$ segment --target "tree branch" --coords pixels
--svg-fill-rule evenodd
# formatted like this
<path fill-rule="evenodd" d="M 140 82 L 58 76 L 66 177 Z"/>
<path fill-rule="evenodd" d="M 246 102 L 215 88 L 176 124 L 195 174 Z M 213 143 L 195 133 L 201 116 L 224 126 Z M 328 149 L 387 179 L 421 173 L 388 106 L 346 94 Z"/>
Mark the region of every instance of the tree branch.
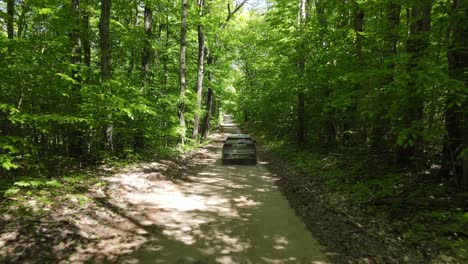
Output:
<path fill-rule="evenodd" d="M 248 0 L 243 0 L 241 3 L 236 6 L 232 12 L 231 11 L 231 6 L 229 2 L 227 6 L 228 10 L 228 15 L 226 19 L 225 24 L 227 24 L 234 15 L 245 5 Z"/>

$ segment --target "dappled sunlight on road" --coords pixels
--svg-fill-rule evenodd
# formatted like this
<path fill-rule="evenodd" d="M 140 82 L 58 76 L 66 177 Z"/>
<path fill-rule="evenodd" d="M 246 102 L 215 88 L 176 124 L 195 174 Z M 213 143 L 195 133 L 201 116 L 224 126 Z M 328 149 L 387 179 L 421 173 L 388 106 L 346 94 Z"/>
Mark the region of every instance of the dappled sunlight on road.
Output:
<path fill-rule="evenodd" d="M 134 205 L 132 210 L 141 212 L 137 218 L 149 220 L 161 228 L 160 233 L 150 237 L 138 250 L 121 260 L 130 263 L 135 259 L 142 263 L 152 263 L 156 260 L 166 263 L 327 263 L 324 254 L 320 252 L 320 247 L 305 229 L 275 185 L 276 179 L 262 166 L 233 165 L 229 166 L 221 166 L 219 143 L 218 148 L 213 151 L 204 154 L 203 158 L 197 160 L 197 164 L 209 164 L 201 170 L 188 175 L 185 181 L 170 183 L 149 193 L 130 192 L 124 198 Z M 224 132 L 228 133 L 237 129 L 235 126 L 224 127 Z"/>
<path fill-rule="evenodd" d="M 64 204 L 63 209 L 52 214 L 53 221 L 66 221 L 76 230 L 74 235 L 83 238 L 65 255 L 61 253 L 65 248 L 69 248 L 69 244 L 59 244 L 51 250 L 64 257 L 57 258 L 55 262 L 92 263 L 98 262 L 141 263 L 313 263 L 319 264 L 328 263 L 326 258 L 319 245 L 305 228 L 304 224 L 298 219 L 275 184 L 276 178 L 261 165 L 238 165 L 222 166 L 221 161 L 220 148 L 223 135 L 215 135 L 215 142 L 199 152 L 190 164 L 186 164 L 170 161 L 143 163 L 136 167 L 106 178 L 107 186 L 96 187 L 89 201 L 81 201 L 75 197 L 64 197 L 69 204 Z M 224 133 L 234 133 L 239 129 L 233 125 L 224 127 Z"/>

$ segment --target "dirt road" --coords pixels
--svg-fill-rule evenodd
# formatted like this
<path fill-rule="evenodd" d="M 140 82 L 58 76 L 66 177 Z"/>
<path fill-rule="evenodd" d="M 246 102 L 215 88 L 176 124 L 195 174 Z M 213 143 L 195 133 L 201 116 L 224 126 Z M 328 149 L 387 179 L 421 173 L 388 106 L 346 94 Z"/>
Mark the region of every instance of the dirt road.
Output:
<path fill-rule="evenodd" d="M 320 246 L 297 217 L 275 184 L 275 179 L 260 161 L 258 165 L 221 165 L 221 143 L 228 133 L 238 133 L 239 129 L 227 118 L 223 128 L 224 134 L 215 134 L 213 143 L 197 152 L 194 157 L 182 163 L 169 160 L 135 164 L 126 169 L 103 178 L 104 184 L 96 184 L 84 193 L 70 194 L 54 198 L 62 205 L 51 210 L 46 203 L 42 209 L 46 213 L 36 220 L 20 218 L 15 214 L 2 215 L 0 224 L 16 223 L 8 228 L 0 228 L 0 262 L 5 263 L 217 263 L 225 264 L 236 263 L 329 263 Z M 31 208 L 37 208 L 40 202 L 30 198 Z"/>
<path fill-rule="evenodd" d="M 146 211 L 148 220 L 157 224 L 163 236 L 147 242 L 124 261 L 138 260 L 139 263 L 328 263 L 326 256 L 321 252 L 319 244 L 305 228 L 304 224 L 298 219 L 274 183 L 274 179 L 262 165 L 230 165 L 221 165 L 221 143 L 217 142 L 214 147 L 212 153 L 207 153 L 204 158 L 196 161 L 207 165 L 202 170 L 191 176 L 183 184 L 167 186 L 162 191 L 140 195 L 129 194 L 132 203 L 139 205 L 138 211 Z M 227 116 L 224 126 L 224 133 L 236 133 L 240 131 L 231 122 Z"/>

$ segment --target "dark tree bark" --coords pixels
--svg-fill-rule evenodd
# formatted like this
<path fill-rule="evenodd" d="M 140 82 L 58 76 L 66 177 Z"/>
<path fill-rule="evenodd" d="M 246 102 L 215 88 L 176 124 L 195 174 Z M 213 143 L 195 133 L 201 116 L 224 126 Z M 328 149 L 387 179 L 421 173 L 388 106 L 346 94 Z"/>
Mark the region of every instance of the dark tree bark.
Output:
<path fill-rule="evenodd" d="M 210 124 L 213 113 L 213 106 L 214 94 L 213 90 L 209 88 L 207 92 L 206 99 L 205 107 L 206 107 L 205 111 L 205 115 L 203 120 L 203 124 L 201 129 L 201 133 L 202 141 L 205 141 L 210 131 Z M 212 64 L 213 64 L 214 60 L 209 48 L 206 44 L 205 47 L 205 52 L 204 52 L 207 59 L 207 64 L 209 68 Z M 213 80 L 214 76 L 212 72 L 213 71 L 208 70 L 207 75 L 208 79 L 208 83 L 211 84 Z"/>
<path fill-rule="evenodd" d="M 354 29 L 356 36 L 355 42 L 356 46 L 356 50 L 357 60 L 359 68 L 361 68 L 364 63 L 363 59 L 362 44 L 363 37 L 362 34 L 364 30 L 364 22 L 365 14 L 361 7 L 357 6 L 354 13 Z"/>
<path fill-rule="evenodd" d="M 110 20 L 111 0 L 101 0 L 101 12 L 99 28 L 100 30 L 100 38 L 101 60 L 101 75 L 102 81 L 108 81 L 111 77 L 111 55 L 110 32 Z"/>
<path fill-rule="evenodd" d="M 83 18 L 83 23 L 82 38 L 84 57 L 84 64 L 89 67 L 91 64 L 91 47 L 89 33 L 89 17 L 88 15 L 84 15 Z"/>
<path fill-rule="evenodd" d="M 229 2 L 227 5 L 228 13 L 228 17 L 227 15 L 225 23 L 221 25 L 222 28 L 226 27 L 225 26 L 232 18 L 247 2 L 247 0 L 244 0 L 242 1 L 234 7 L 233 11 Z"/>
<path fill-rule="evenodd" d="M 213 109 L 213 91 L 210 89 L 209 88 L 207 92 L 206 105 L 206 112 L 203 123 L 202 130 L 201 129 L 202 140 L 206 140 L 207 136 L 209 135 L 210 127 L 210 123 L 212 115 Z"/>
<path fill-rule="evenodd" d="M 178 112 L 180 132 L 179 133 L 179 144 L 183 146 L 185 143 L 186 125 L 184 113 L 185 111 L 185 104 L 186 82 L 186 48 L 187 42 L 186 44 L 187 26 L 187 12 L 188 0 L 181 0 L 182 4 L 181 17 L 181 26 L 180 49 L 180 93 L 178 107 Z"/>
<path fill-rule="evenodd" d="M 8 39 L 12 40 L 14 37 L 14 21 L 15 5 L 15 1 L 13 0 L 7 0 L 7 33 Z M 9 42 L 8 47 L 9 52 L 12 52 L 13 46 L 11 42 L 10 44 Z"/>
<path fill-rule="evenodd" d="M 462 189 L 468 190 L 468 155 L 461 156 L 462 152 L 468 145 L 468 114 L 467 116 L 468 103 L 463 95 L 463 91 L 450 90 L 448 94 L 447 107 L 445 119 L 445 126 L 447 133 L 443 156 L 443 167 L 448 168 L 448 170 L 455 174 Z M 450 77 L 463 83 L 466 92 L 468 82 L 468 76 L 465 72 L 468 67 L 468 27 L 466 22 L 468 18 L 468 7 L 466 1 L 462 0 L 453 0 L 453 8 L 450 17 L 450 43 L 447 55 L 449 66 L 449 73 Z"/>
<path fill-rule="evenodd" d="M 411 55 L 408 67 L 408 72 L 413 72 L 418 69 L 421 58 L 427 53 L 427 49 L 429 45 L 429 38 L 428 33 L 431 27 L 431 18 L 432 0 L 423 0 L 414 2 L 411 12 L 411 16 L 410 31 L 407 43 L 407 52 Z M 424 103 L 421 89 L 417 89 L 418 85 L 414 81 L 410 81 L 407 90 L 408 103 L 406 111 L 403 118 L 404 126 L 406 129 L 414 128 L 415 123 L 421 121 L 423 117 L 423 105 Z M 420 135 L 416 134 L 416 136 L 413 140 L 414 144 L 407 144 L 399 147 L 397 151 L 397 159 L 400 164 L 404 165 L 408 165 L 412 158 L 418 158 L 422 151 L 422 147 L 423 143 Z"/>
<path fill-rule="evenodd" d="M 198 26 L 198 70 L 196 90 L 197 94 L 197 100 L 195 112 L 194 117 L 194 121 L 193 138 L 196 144 L 200 143 L 199 142 L 199 132 L 200 114 L 202 101 L 203 85 L 204 73 L 205 51 L 205 42 L 203 30 L 203 25 L 200 23 Z M 204 17 L 203 16 L 204 0 L 198 0 L 198 4 L 200 11 L 200 18 Z"/>
<path fill-rule="evenodd" d="M 72 22 L 71 24 L 72 28 L 70 36 L 72 42 L 71 63 L 77 66 L 72 72 L 73 77 L 78 84 L 73 85 L 73 110 L 75 114 L 79 112 L 79 108 L 81 103 L 81 92 L 80 85 L 81 79 L 79 75 L 80 74 L 79 67 L 82 61 L 82 53 L 81 30 L 81 13 L 80 0 L 71 0 L 72 14 Z M 83 152 L 83 147 L 84 143 L 83 138 L 83 133 L 79 127 L 74 127 L 70 135 L 69 150 L 70 154 L 74 157 L 78 159 L 82 158 Z"/>
<path fill-rule="evenodd" d="M 101 81 L 104 83 L 110 79 L 111 79 L 111 54 L 110 31 L 110 22 L 111 0 L 101 0 L 101 11 L 99 28 L 100 30 L 100 38 L 101 60 Z M 112 153 L 114 148 L 113 143 L 113 133 L 112 114 L 109 106 L 108 109 L 108 123 L 105 128 L 106 142 L 106 148 Z"/>

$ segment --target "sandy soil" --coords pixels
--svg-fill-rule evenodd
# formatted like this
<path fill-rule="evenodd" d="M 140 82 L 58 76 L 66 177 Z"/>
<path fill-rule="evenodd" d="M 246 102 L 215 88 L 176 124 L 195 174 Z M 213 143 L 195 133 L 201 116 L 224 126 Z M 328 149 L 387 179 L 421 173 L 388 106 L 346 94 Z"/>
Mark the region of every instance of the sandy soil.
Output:
<path fill-rule="evenodd" d="M 62 208 L 53 210 L 48 216 L 34 221 L 9 218 L 18 223 L 17 227 L 7 232 L 0 233 L 0 262 L 15 263 L 198 263 L 331 263 L 322 248 L 295 214 L 275 183 L 277 178 L 266 169 L 266 164 L 260 160 L 258 165 L 221 165 L 221 149 L 222 141 L 228 133 L 239 133 L 238 128 L 227 118 L 223 127 L 223 133 L 214 135 L 214 143 L 200 150 L 186 162 L 164 161 L 138 164 L 124 171 L 105 178 L 107 186 L 97 186 L 88 193 L 84 203 L 75 196 L 63 197 Z"/>

